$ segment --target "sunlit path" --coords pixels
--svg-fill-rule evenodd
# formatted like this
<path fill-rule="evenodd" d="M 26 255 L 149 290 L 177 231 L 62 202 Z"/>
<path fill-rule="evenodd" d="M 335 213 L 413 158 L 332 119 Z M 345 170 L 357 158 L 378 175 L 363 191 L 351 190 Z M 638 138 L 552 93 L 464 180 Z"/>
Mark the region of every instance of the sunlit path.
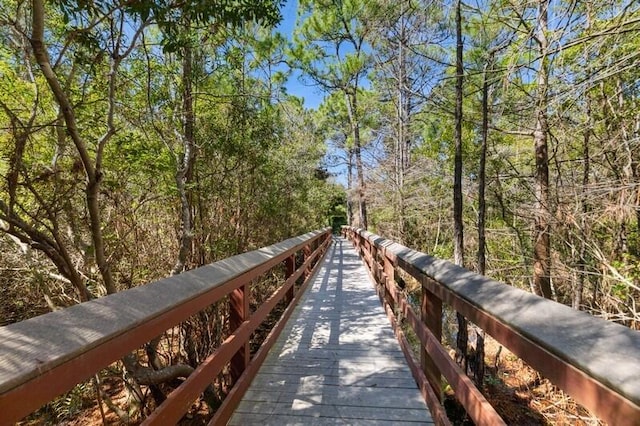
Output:
<path fill-rule="evenodd" d="M 341 238 L 337 238 L 312 283 L 243 399 L 229 423 L 235 425 L 258 424 L 273 425 L 374 424 L 432 424 L 431 417 L 419 392 L 364 266 L 349 242 Z"/>

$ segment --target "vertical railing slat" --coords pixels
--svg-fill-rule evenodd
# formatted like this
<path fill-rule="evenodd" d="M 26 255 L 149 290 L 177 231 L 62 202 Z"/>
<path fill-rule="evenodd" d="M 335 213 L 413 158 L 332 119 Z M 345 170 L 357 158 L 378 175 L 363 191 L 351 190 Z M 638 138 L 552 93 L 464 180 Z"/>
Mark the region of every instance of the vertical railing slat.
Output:
<path fill-rule="evenodd" d="M 434 335 L 440 341 L 442 337 L 442 300 L 422 286 L 421 299 L 421 320 L 425 325 Z M 420 351 L 421 365 L 426 377 L 437 396 L 442 402 L 441 373 L 423 345 Z"/>
<path fill-rule="evenodd" d="M 251 287 L 249 282 L 233 291 L 229 296 L 229 305 L 230 309 L 229 320 L 230 328 L 233 333 L 243 322 L 249 318 L 250 312 L 250 308 L 249 304 Z M 237 353 L 232 358 L 230 364 L 230 370 L 232 381 L 235 382 L 243 372 L 247 366 L 250 360 L 250 343 L 248 338 Z"/>
<path fill-rule="evenodd" d="M 295 253 L 285 259 L 285 279 L 289 279 L 295 271 L 295 258 L 296 256 Z M 285 301 L 287 305 L 292 301 L 295 295 L 295 285 L 292 285 L 290 289 L 286 292 Z"/>

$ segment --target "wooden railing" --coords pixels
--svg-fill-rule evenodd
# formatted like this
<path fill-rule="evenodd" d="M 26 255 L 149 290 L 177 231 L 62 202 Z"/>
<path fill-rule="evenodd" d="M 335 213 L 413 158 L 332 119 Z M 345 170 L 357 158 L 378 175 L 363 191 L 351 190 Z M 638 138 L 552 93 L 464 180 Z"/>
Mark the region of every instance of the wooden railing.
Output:
<path fill-rule="evenodd" d="M 495 425 L 504 423 L 493 408 L 450 357 L 441 344 L 442 324 L 442 306 L 444 302 L 473 322 L 585 407 L 611 425 L 640 425 L 640 333 L 507 285 L 476 274 L 456 265 L 413 250 L 368 232 L 350 227 L 344 227 L 343 232 L 353 243 L 367 264 L 371 274 L 378 285 L 379 293 L 400 340 L 415 377 L 436 420 L 447 425 L 447 419 L 442 419 L 440 406 L 442 375 L 453 388 L 456 396 L 476 424 Z M 402 269 L 422 284 L 421 313 L 416 314 L 396 285 L 395 274 L 397 269 Z M 413 360 L 410 349 L 395 314 L 399 312 L 420 340 L 421 359 L 419 364 Z"/>
<path fill-rule="evenodd" d="M 146 420 L 144 424 L 174 424 L 181 418 L 217 375 L 228 365 L 235 384 L 209 424 L 225 424 L 285 323 L 332 239 L 331 229 L 327 228 L 284 241 L 280 243 L 223 260 L 176 276 L 0 328 L 0 424 L 12 424 L 117 360 L 130 353 L 171 328 L 229 295 L 230 336 L 189 375 Z M 284 262 L 286 269 L 286 282 L 252 313 L 249 308 L 251 282 Z M 288 306 L 257 352 L 250 357 L 249 346 L 251 336 L 280 300 L 287 300 Z M 294 295 L 295 282 L 304 278 L 305 282 Z M 296 256 L 305 261 L 296 269 Z"/>

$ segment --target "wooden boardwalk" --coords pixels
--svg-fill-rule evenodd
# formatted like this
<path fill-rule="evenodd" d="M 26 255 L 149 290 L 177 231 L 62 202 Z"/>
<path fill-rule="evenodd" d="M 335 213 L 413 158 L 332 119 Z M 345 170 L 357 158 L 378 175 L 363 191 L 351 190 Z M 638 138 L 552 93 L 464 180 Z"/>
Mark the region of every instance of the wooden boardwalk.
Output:
<path fill-rule="evenodd" d="M 398 425 L 431 425 L 433 422 L 409 369 L 363 264 L 349 242 L 341 238 L 336 238 L 312 283 L 266 360 L 230 421 L 229 425 L 325 425 L 334 424 L 367 425 L 389 424 Z"/>

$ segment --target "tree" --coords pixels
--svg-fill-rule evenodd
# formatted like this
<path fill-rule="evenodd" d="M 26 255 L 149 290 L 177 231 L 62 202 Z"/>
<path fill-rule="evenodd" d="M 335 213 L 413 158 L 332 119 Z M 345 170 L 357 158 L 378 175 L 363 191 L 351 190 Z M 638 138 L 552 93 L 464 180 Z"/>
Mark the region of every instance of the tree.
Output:
<path fill-rule="evenodd" d="M 296 29 L 294 36 L 294 45 L 291 52 L 295 63 L 304 75 L 328 92 L 337 91 L 344 95 L 349 122 L 357 180 L 358 220 L 354 225 L 368 229 L 367 211 L 366 189 L 362 156 L 361 121 L 360 90 L 370 65 L 370 58 L 366 51 L 371 29 L 364 17 L 369 16 L 367 9 L 372 6 L 367 2 L 358 0 L 304 0 L 299 3 L 299 15 L 303 20 Z"/>
<path fill-rule="evenodd" d="M 462 169 L 463 165 L 462 154 L 463 97 L 463 82 L 464 78 L 463 57 L 462 22 L 462 1 L 458 0 L 455 7 L 456 45 L 456 59 L 455 64 L 456 74 L 455 126 L 454 142 L 455 146 L 454 167 L 453 197 L 454 249 L 454 261 L 457 265 L 464 266 L 463 210 L 462 187 Z M 468 339 L 467 322 L 462 314 L 457 313 L 458 327 L 456 359 L 466 373 L 467 370 L 467 351 Z"/>
<path fill-rule="evenodd" d="M 182 145 L 182 150 L 176 154 L 176 182 L 181 206 L 180 221 L 180 243 L 175 265 L 172 270 L 172 274 L 178 274 L 184 270 L 190 253 L 193 237 L 193 222 L 190 190 L 196 158 L 195 121 L 193 86 L 194 63 L 193 50 L 198 38 L 196 27 L 203 26 L 222 28 L 226 25 L 239 25 L 246 21 L 258 21 L 272 26 L 280 20 L 277 2 L 270 0 L 259 0 L 251 3 L 235 4 L 233 8 L 223 7 L 227 4 L 197 1 L 181 5 L 178 9 L 176 4 L 165 5 L 154 2 L 144 2 L 140 5 L 136 5 L 136 11 L 144 17 L 152 13 L 164 35 L 162 42 L 167 52 L 178 51 L 181 58 L 182 70 L 181 86 L 182 100 L 182 132 L 178 134 Z"/>
<path fill-rule="evenodd" d="M 333 152 L 330 163 L 333 168 L 342 167 L 346 165 L 347 185 L 348 191 L 353 188 L 354 151 L 349 138 L 351 131 L 349 124 L 348 126 L 349 119 L 344 97 L 336 91 L 326 96 L 318 111 L 320 127 L 319 128 Z M 346 198 L 347 224 L 350 226 L 354 226 L 353 197 L 348 193 Z"/>
<path fill-rule="evenodd" d="M 463 112 L 463 82 L 464 78 L 463 57 L 462 24 L 461 0 L 456 2 L 455 12 L 456 16 L 455 20 L 456 24 L 456 59 L 455 63 L 456 73 L 456 81 L 455 122 L 455 129 L 454 142 L 455 146 L 454 169 L 453 195 L 454 249 L 454 260 L 457 265 L 464 266 L 464 249 L 463 226 L 462 212 L 463 208 L 462 201 L 462 134 Z"/>
<path fill-rule="evenodd" d="M 536 32 L 534 40 L 538 47 L 537 90 L 535 100 L 535 126 L 533 135 L 535 150 L 535 190 L 536 204 L 535 209 L 534 244 L 534 288 L 537 294 L 549 299 L 553 297 L 551 286 L 551 245 L 550 241 L 551 227 L 550 223 L 551 213 L 549 183 L 548 125 L 549 59 L 549 43 L 547 38 L 548 26 L 548 14 L 549 2 L 545 0 L 539 0 Z"/>
<path fill-rule="evenodd" d="M 376 133 L 382 142 L 376 173 L 372 177 L 382 174 L 378 180 L 385 190 L 376 192 L 385 196 L 384 200 L 371 200 L 379 205 L 390 204 L 393 209 L 390 225 L 377 221 L 377 226 L 385 230 L 387 237 L 403 243 L 411 240 L 412 229 L 410 217 L 415 214 L 410 202 L 412 189 L 419 174 L 417 165 L 412 163 L 412 153 L 420 143 L 419 127 L 416 119 L 426 104 L 432 84 L 437 80 L 442 68 L 435 59 L 439 58 L 443 49 L 436 45 L 445 39 L 446 35 L 439 23 L 443 19 L 440 5 L 432 1 L 404 0 L 398 3 L 382 0 L 377 2 L 370 18 L 373 28 L 372 47 L 374 62 L 372 73 L 372 86 L 378 94 L 380 122 Z"/>
<path fill-rule="evenodd" d="M 101 215 L 100 187 L 103 176 L 103 161 L 105 148 L 116 133 L 117 84 L 121 64 L 134 48 L 138 39 L 148 22 L 139 20 L 129 36 L 125 36 L 123 29 L 126 16 L 122 10 L 111 11 L 107 14 L 99 8 L 90 8 L 91 12 L 77 17 L 74 21 L 75 28 L 68 33 L 78 36 L 67 38 L 65 48 L 60 50 L 57 59 L 52 63 L 45 34 L 48 21 L 44 2 L 37 0 L 32 2 L 30 24 L 23 20 L 27 12 L 21 5 L 17 6 L 17 19 L 9 24 L 22 41 L 28 39 L 31 49 L 22 51 L 26 58 L 23 63 L 28 69 L 32 70 L 31 60 L 35 61 L 46 83 L 47 96 L 51 96 L 59 112 L 55 122 L 66 130 L 66 134 L 57 132 L 58 144 L 50 175 L 58 182 L 58 159 L 66 144 L 67 134 L 78 156 L 75 165 L 85 176 L 84 201 L 88 215 L 88 225 L 91 241 L 90 247 L 107 293 L 115 293 L 117 289 L 109 263 L 104 240 Z M 62 275 L 70 281 L 78 291 L 81 300 L 86 300 L 94 296 L 88 290 L 72 259 L 60 230 L 63 199 L 57 199 L 54 204 L 48 203 L 47 198 L 32 182 L 23 166 L 24 147 L 30 135 L 35 133 L 35 113 L 25 126 L 5 103 L 4 109 L 12 118 L 16 132 L 12 174 L 8 175 L 9 202 L 1 202 L 2 219 L 9 224 L 7 231 L 27 244 L 43 251 L 54 263 Z M 91 127 L 78 122 L 78 112 L 85 106 L 72 100 L 74 86 L 78 78 L 78 68 L 87 66 L 87 59 L 94 54 L 98 64 L 91 71 L 101 73 L 106 85 L 101 88 L 107 95 L 99 100 L 103 107 L 102 121 L 96 123 L 101 134 L 96 134 Z M 18 197 L 18 186 L 24 187 L 42 208 L 48 212 L 43 221 L 39 216 L 26 213 L 27 218 L 16 207 L 24 201 Z M 31 70 L 31 82 L 39 93 L 44 90 Z M 98 84 L 89 83 L 89 89 L 97 89 Z M 40 103 L 40 94 L 34 100 L 34 106 Z M 76 54 L 77 62 L 73 63 L 73 57 L 67 57 Z M 20 181 L 18 175 L 23 174 L 26 178 Z M 62 9 L 65 20 L 69 18 Z M 65 79 L 60 78 L 66 72 Z"/>

